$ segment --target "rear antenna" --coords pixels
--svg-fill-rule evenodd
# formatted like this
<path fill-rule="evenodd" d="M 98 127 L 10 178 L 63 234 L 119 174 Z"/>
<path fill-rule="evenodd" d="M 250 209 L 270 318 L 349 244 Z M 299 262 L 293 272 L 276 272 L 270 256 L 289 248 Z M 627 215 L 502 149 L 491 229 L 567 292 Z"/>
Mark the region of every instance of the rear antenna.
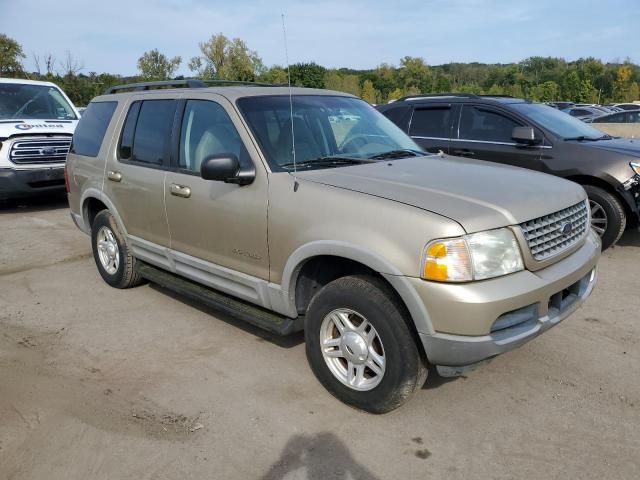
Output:
<path fill-rule="evenodd" d="M 289 92 L 290 114 L 290 118 L 292 141 L 292 157 L 293 161 L 294 173 L 298 172 L 297 171 L 296 162 L 295 141 L 294 126 L 293 113 L 292 92 L 290 70 L 288 55 L 287 37 L 286 33 L 285 20 L 285 15 L 281 13 L 284 40 L 285 52 L 285 56 L 287 68 L 288 86 Z M 295 186 L 294 184 L 294 189 L 297 190 L 297 181 Z"/>

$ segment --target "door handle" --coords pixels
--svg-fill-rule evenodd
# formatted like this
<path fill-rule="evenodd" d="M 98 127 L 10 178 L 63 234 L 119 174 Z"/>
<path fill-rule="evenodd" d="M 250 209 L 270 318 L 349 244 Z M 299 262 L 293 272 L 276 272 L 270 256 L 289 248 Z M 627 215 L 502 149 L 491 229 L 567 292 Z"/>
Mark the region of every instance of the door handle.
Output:
<path fill-rule="evenodd" d="M 454 150 L 453 153 L 454 155 L 466 157 L 473 157 L 475 154 L 475 152 L 471 150 L 467 149 L 462 149 L 458 150 Z"/>
<path fill-rule="evenodd" d="M 115 182 L 120 182 L 122 179 L 122 175 L 120 172 L 116 171 L 108 171 L 107 174 L 108 179 Z"/>
<path fill-rule="evenodd" d="M 172 195 L 181 197 L 185 198 L 189 198 L 191 195 L 191 191 L 190 187 L 182 185 L 176 184 L 171 184 L 170 191 Z"/>

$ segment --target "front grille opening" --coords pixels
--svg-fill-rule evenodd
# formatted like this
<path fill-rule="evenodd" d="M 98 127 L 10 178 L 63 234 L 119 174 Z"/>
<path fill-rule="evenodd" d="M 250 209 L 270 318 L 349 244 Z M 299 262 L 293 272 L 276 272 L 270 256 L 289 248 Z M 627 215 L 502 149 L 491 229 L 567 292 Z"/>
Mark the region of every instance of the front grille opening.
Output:
<path fill-rule="evenodd" d="M 539 318 L 538 311 L 538 304 L 533 304 L 514 310 L 501 315 L 495 320 L 491 328 L 491 333 L 506 333 L 513 334 L 515 330 L 525 330 L 535 325 Z"/>
<path fill-rule="evenodd" d="M 9 155 L 10 161 L 16 164 L 35 164 L 58 163 L 64 163 L 71 144 L 71 137 L 49 137 L 47 138 L 26 138 L 17 140 L 13 142 Z"/>
<path fill-rule="evenodd" d="M 550 297 L 548 305 L 549 313 L 549 317 L 553 317 L 561 313 L 574 303 L 579 297 L 581 293 L 581 288 L 584 280 L 588 278 L 591 275 L 584 277 L 570 286 L 555 294 Z"/>
<path fill-rule="evenodd" d="M 584 237 L 588 231 L 589 225 L 589 213 L 587 207 L 587 203 L 583 201 L 566 209 L 535 219 L 520 224 L 521 230 L 528 244 L 531 254 L 536 261 L 544 261 L 557 255 L 574 245 Z"/>

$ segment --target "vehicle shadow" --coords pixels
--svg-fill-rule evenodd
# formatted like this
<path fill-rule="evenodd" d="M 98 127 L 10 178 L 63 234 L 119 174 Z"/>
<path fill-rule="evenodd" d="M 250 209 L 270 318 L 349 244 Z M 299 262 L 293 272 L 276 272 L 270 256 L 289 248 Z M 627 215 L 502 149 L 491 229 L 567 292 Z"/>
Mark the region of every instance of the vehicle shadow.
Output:
<path fill-rule="evenodd" d="M 465 376 L 451 377 L 444 377 L 440 375 L 435 365 L 429 364 L 427 366 L 428 372 L 427 379 L 421 389 L 426 390 L 435 389 L 443 385 L 457 380 L 461 378 L 465 378 Z"/>
<path fill-rule="evenodd" d="M 279 347 L 289 349 L 304 343 L 304 336 L 303 332 L 299 332 L 285 336 L 281 336 L 270 332 L 208 306 L 194 301 L 171 290 L 160 286 L 154 283 L 149 283 L 151 288 L 180 302 L 224 322 L 240 329 L 256 337 L 258 341 L 267 341 Z"/>
<path fill-rule="evenodd" d="M 279 458 L 261 479 L 266 480 L 280 480 L 288 477 L 293 478 L 305 478 L 309 480 L 321 480 L 337 478 L 349 478 L 355 480 L 374 480 L 378 478 L 364 466 L 357 463 L 344 443 L 333 433 L 324 432 L 311 435 L 295 435 L 286 444 Z M 290 476 L 291 472 L 297 472 Z M 303 469 L 306 475 L 302 474 Z"/>
<path fill-rule="evenodd" d="M 51 210 L 68 208 L 68 203 L 66 194 L 56 194 L 54 195 L 40 196 L 31 198 L 4 200 L 0 200 L 0 215 L 6 214 L 25 213 L 37 212 Z"/>
<path fill-rule="evenodd" d="M 640 229 L 628 229 L 623 235 L 617 243 L 618 246 L 627 246 L 640 247 Z"/>

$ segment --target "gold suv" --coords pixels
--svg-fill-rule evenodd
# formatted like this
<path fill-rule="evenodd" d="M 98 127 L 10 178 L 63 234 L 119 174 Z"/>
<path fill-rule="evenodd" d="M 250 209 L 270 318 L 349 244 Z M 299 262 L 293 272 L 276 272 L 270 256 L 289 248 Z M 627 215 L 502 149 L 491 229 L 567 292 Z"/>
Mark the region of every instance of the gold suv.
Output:
<path fill-rule="evenodd" d="M 601 242 L 589 227 L 589 209 L 585 191 L 575 183 L 529 170 L 423 152 L 408 136 L 366 102 L 347 94 L 322 90 L 227 83 L 214 86 L 193 80 L 128 85 L 111 89 L 91 102 L 79 123 L 67 161 L 66 177 L 72 216 L 77 226 L 90 235 L 96 264 L 103 279 L 111 286 L 128 289 L 147 279 L 276 333 L 287 334 L 304 329 L 308 361 L 320 382 L 340 400 L 377 414 L 396 408 L 425 383 L 427 362 L 437 366 L 442 375 L 455 375 L 481 361 L 521 345 L 567 317 L 586 299 L 594 287 Z"/>

